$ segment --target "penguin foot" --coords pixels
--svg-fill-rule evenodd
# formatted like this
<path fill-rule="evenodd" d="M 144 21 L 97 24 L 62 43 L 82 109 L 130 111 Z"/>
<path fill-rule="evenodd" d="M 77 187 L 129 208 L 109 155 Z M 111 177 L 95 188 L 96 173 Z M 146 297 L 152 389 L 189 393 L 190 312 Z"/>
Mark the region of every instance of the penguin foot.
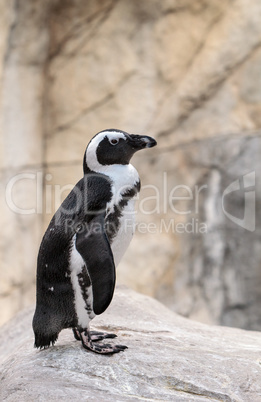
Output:
<path fill-rule="evenodd" d="M 108 333 L 96 331 L 90 331 L 89 333 L 91 337 L 91 341 L 94 342 L 103 340 L 107 338 L 111 338 L 112 339 L 116 337 L 117 337 L 117 335 L 112 333 Z M 76 328 L 74 328 L 72 329 L 75 339 L 79 341 L 81 340 L 80 333 Z"/>
<path fill-rule="evenodd" d="M 111 354 L 118 353 L 127 349 L 127 346 L 121 345 L 102 344 L 94 345 L 93 342 L 92 338 L 92 333 L 96 333 L 93 336 L 98 337 L 104 335 L 106 339 L 107 338 L 115 338 L 114 334 L 110 334 L 98 333 L 99 334 L 103 334 L 98 336 L 96 331 L 90 331 L 86 330 L 82 332 L 77 331 L 79 334 L 84 348 L 92 351 L 99 354 Z M 94 341 L 100 340 L 105 338 L 95 339 Z"/>
<path fill-rule="evenodd" d="M 107 338 L 116 338 L 117 336 L 116 334 L 110 333 L 101 332 L 95 331 L 90 331 L 91 338 L 92 342 L 103 340 Z"/>

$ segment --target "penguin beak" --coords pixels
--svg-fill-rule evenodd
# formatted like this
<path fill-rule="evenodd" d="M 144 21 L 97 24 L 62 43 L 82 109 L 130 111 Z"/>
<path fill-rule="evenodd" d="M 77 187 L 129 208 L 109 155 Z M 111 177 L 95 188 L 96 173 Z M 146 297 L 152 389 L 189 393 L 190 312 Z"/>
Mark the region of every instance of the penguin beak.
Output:
<path fill-rule="evenodd" d="M 130 134 L 129 137 L 128 141 L 132 148 L 138 151 L 139 150 L 146 148 L 151 148 L 157 145 L 157 143 L 155 139 L 151 137 L 147 136 L 136 135 L 134 134 Z"/>

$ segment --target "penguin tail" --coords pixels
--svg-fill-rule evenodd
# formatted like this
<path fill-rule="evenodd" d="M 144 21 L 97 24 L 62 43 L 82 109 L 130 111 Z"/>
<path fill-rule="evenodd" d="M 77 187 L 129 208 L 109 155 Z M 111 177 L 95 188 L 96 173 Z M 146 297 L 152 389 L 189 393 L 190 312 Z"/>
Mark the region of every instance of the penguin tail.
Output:
<path fill-rule="evenodd" d="M 38 306 L 37 305 L 36 310 L 34 315 L 32 324 L 35 337 L 34 347 L 36 348 L 45 349 L 52 345 L 57 341 L 59 333 L 62 329 L 59 321 L 52 314 L 48 314 L 47 311 Z"/>
<path fill-rule="evenodd" d="M 54 345 L 58 338 L 58 334 L 59 333 L 50 335 L 41 333 L 35 332 L 35 340 L 34 347 L 37 348 L 42 349 L 46 349 L 53 345 Z"/>

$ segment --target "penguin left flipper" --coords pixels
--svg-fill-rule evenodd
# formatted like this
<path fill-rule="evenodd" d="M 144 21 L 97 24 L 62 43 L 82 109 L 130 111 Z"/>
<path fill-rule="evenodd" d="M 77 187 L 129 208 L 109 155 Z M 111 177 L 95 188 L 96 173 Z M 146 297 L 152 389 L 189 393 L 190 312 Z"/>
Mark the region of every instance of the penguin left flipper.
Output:
<path fill-rule="evenodd" d="M 96 315 L 103 313 L 109 305 L 112 299 L 114 291 L 116 277 L 114 260 L 110 245 L 104 227 L 104 214 L 100 214 L 93 217 L 89 223 L 82 224 L 79 231 L 76 234 L 76 249 L 81 255 L 85 263 L 91 281 L 93 296 L 93 310 Z"/>

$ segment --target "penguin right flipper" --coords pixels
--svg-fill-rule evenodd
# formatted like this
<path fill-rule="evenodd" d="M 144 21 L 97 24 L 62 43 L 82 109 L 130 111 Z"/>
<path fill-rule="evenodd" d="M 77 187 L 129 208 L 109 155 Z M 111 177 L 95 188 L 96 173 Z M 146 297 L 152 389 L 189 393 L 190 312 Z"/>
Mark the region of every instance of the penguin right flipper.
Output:
<path fill-rule="evenodd" d="M 97 215 L 88 223 L 83 224 L 76 235 L 76 249 L 81 255 L 85 263 L 91 281 L 93 296 L 93 310 L 96 315 L 103 313 L 109 305 L 112 299 L 114 291 L 116 278 L 114 260 L 110 245 L 104 227 L 104 214 Z"/>

